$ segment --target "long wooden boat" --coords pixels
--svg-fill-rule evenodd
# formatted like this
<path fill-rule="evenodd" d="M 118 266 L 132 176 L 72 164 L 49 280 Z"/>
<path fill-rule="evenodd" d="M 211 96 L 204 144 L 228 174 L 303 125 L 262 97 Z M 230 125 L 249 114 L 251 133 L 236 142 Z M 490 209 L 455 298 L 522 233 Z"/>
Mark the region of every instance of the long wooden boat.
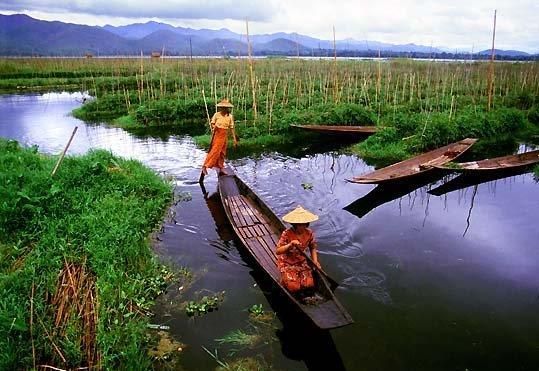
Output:
<path fill-rule="evenodd" d="M 340 125 L 337 126 L 333 125 L 300 125 L 292 124 L 289 126 L 293 127 L 308 131 L 319 133 L 337 135 L 362 135 L 364 136 L 373 134 L 377 132 L 379 128 L 375 126 L 362 126 Z"/>
<path fill-rule="evenodd" d="M 539 150 L 534 150 L 534 151 L 488 159 L 462 163 L 447 164 L 435 165 L 434 167 L 441 169 L 467 173 L 468 172 L 476 172 L 499 171 L 512 169 L 529 166 L 539 162 Z"/>
<path fill-rule="evenodd" d="M 436 165 L 442 165 L 457 158 L 474 144 L 478 139 L 467 138 L 466 139 L 450 144 L 412 158 L 383 168 L 348 180 L 350 182 L 364 184 L 376 184 L 405 179 L 434 169 Z"/>
<path fill-rule="evenodd" d="M 279 238 L 285 227 L 283 223 L 263 201 L 240 179 L 234 175 L 222 175 L 218 181 L 219 191 L 225 212 L 238 238 L 243 244 L 259 265 L 294 305 L 308 316 L 316 326 L 322 329 L 328 329 L 340 327 L 353 323 L 353 319 L 334 295 L 326 278 L 318 270 L 313 271 L 316 284 L 316 292 L 320 299 L 314 304 L 304 304 L 288 291 L 281 283 L 281 275 L 278 268 L 275 250 Z"/>

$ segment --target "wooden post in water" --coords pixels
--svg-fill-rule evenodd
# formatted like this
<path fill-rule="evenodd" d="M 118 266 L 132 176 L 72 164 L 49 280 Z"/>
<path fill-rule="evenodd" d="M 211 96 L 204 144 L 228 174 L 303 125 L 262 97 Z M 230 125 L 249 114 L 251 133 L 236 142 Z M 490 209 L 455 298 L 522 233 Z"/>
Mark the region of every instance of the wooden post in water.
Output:
<path fill-rule="evenodd" d="M 496 23 L 496 19 L 497 9 L 494 12 L 494 20 L 492 40 L 491 56 L 490 61 L 488 75 L 488 99 L 487 110 L 491 110 L 493 94 L 494 80 L 494 69 L 495 47 L 495 39 Z"/>
<path fill-rule="evenodd" d="M 255 84 L 254 73 L 253 68 L 252 53 L 249 35 L 248 22 L 247 18 L 246 21 L 246 32 L 248 51 L 248 60 L 249 64 L 250 76 L 252 92 L 253 106 L 252 104 L 253 110 L 254 120 L 253 125 L 256 125 L 257 117 L 257 107 L 256 103 Z"/>
<path fill-rule="evenodd" d="M 334 102 L 337 102 L 338 98 L 338 88 L 337 67 L 337 61 L 336 40 L 335 27 L 333 24 L 333 37 L 334 55 L 333 72 L 333 76 L 334 84 L 333 82 L 334 88 L 334 92 L 333 94 L 334 98 Z"/>
<path fill-rule="evenodd" d="M 76 132 L 77 132 L 78 126 L 75 126 L 75 127 L 69 140 L 61 155 L 56 164 L 51 174 L 51 177 L 54 177 L 64 157 L 66 152 L 69 147 Z"/>

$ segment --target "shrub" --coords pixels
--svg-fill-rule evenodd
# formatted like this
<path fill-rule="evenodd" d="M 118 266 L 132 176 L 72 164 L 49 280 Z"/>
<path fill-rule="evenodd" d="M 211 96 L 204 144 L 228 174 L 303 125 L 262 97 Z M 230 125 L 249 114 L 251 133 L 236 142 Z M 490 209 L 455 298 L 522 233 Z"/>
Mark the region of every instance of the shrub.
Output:
<path fill-rule="evenodd" d="M 533 107 L 528 111 L 528 121 L 532 124 L 539 126 L 539 105 L 537 105 Z"/>

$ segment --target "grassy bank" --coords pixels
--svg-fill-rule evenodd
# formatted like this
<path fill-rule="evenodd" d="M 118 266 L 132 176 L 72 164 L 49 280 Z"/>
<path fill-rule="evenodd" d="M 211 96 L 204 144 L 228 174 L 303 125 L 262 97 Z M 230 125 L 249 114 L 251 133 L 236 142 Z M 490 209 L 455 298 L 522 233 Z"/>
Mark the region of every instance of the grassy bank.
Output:
<path fill-rule="evenodd" d="M 67 157 L 54 178 L 50 176 L 56 158 L 39 154 L 35 148 L 21 148 L 17 142 L 0 139 L 0 146 L 0 221 L 0 350 L 0 369 L 30 369 L 36 365 L 53 365 L 64 369 L 88 366 L 96 366 L 108 369 L 147 369 L 151 363 L 146 351 L 144 332 L 152 299 L 162 290 L 165 283 L 164 272 L 154 257 L 147 236 L 162 219 L 164 212 L 171 200 L 171 186 L 137 161 L 120 159 L 105 151 L 96 151 L 80 157 Z"/>
<path fill-rule="evenodd" d="M 138 59 L 78 60 L 21 60 L 19 67 L 11 61 L 0 61 L 0 89 L 15 85 L 17 79 L 36 80 L 43 86 L 48 78 L 55 87 L 61 78 L 67 83 L 78 83 L 96 98 L 73 112 L 76 117 L 92 121 L 104 121 L 126 128 L 173 126 L 182 132 L 197 136 L 208 134 L 206 108 L 210 116 L 215 111 L 214 104 L 224 97 L 229 98 L 235 105 L 234 112 L 239 136 L 246 148 L 279 145 L 286 141 L 298 143 L 303 139 L 289 124 L 338 124 L 377 125 L 386 129 L 351 150 L 375 162 L 391 162 L 469 136 L 488 138 L 519 132 L 525 140 L 526 133 L 537 129 L 539 118 L 539 63 L 496 63 L 492 104 L 488 109 L 488 64 L 483 62 L 449 63 L 397 59 L 385 61 L 364 61 L 290 60 L 274 58 L 255 61 L 253 82 L 245 60 L 163 60 Z M 202 144 L 208 141 L 202 137 L 197 140 Z"/>

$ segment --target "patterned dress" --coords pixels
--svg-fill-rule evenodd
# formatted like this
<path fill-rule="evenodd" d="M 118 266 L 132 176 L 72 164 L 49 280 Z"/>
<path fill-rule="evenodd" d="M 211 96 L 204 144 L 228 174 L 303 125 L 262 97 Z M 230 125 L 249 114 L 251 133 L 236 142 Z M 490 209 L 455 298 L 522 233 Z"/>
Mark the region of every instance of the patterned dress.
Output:
<path fill-rule="evenodd" d="M 300 252 L 296 251 L 295 247 L 285 253 L 277 255 L 277 264 L 281 273 L 283 285 L 291 292 L 296 292 L 308 288 L 314 287 L 314 281 L 311 268 L 306 259 Z M 298 240 L 302 246 L 296 247 L 305 252 L 305 250 L 316 243 L 313 232 L 309 229 L 305 229 L 304 233 L 300 233 L 291 228 L 284 230 L 276 247 L 284 246 L 294 240 Z"/>
<path fill-rule="evenodd" d="M 234 127 L 234 120 L 232 114 L 222 115 L 219 111 L 212 116 L 211 122 L 214 128 L 210 150 L 204 162 L 204 167 L 208 168 L 212 168 L 216 167 L 220 169 L 224 169 L 224 162 L 226 154 L 228 130 L 229 129 Z"/>

